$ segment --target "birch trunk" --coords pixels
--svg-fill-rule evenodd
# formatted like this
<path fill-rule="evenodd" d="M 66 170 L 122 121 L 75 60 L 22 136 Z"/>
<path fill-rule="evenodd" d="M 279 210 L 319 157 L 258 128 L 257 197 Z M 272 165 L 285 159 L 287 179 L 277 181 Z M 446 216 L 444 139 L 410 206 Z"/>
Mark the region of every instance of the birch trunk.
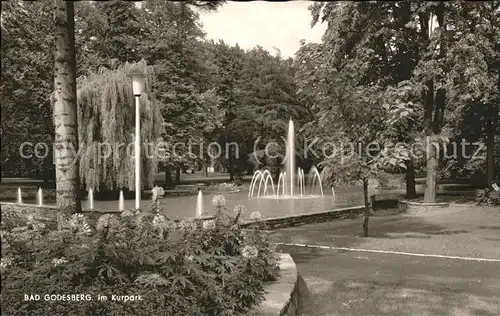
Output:
<path fill-rule="evenodd" d="M 76 65 L 74 31 L 74 5 L 73 1 L 53 0 L 54 8 L 55 39 L 54 56 L 54 111 L 55 141 L 54 145 L 56 172 L 56 194 L 57 206 L 59 210 L 57 216 L 59 229 L 61 229 L 63 219 L 76 212 L 81 212 L 81 205 L 78 193 L 80 185 L 79 177 L 78 142 L 77 117 L 76 88 Z"/>

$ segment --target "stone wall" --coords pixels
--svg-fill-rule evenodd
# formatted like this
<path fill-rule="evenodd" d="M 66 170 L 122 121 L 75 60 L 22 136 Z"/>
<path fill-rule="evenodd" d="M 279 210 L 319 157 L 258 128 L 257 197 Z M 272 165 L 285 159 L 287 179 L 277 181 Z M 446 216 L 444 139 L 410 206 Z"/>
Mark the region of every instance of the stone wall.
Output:
<path fill-rule="evenodd" d="M 48 223 L 55 223 L 57 220 L 57 207 L 53 205 L 45 205 L 41 206 L 33 204 L 21 204 L 9 202 L 0 202 L 2 221 L 13 220 L 21 224 L 25 223 L 30 215 L 36 220 Z M 112 210 L 94 210 L 90 211 L 88 210 L 82 212 L 92 221 L 96 220 L 100 216 L 104 214 L 120 214 L 120 211 Z"/>
<path fill-rule="evenodd" d="M 0 202 L 2 221 L 4 221 L 7 219 L 14 219 L 22 221 L 23 219 L 27 219 L 29 216 L 33 216 L 37 220 L 45 222 L 52 222 L 56 221 L 57 208 L 54 206 L 41 206 L 29 204 L 22 204 L 7 202 Z"/>
<path fill-rule="evenodd" d="M 355 207 L 349 207 L 316 213 L 307 213 L 296 215 L 290 215 L 285 217 L 269 218 L 265 218 L 258 221 L 246 222 L 241 226 L 251 228 L 263 227 L 270 229 L 289 227 L 297 226 L 314 223 L 328 222 L 329 221 L 350 218 L 354 218 L 362 216 L 364 213 L 364 206 L 357 206 Z"/>
<path fill-rule="evenodd" d="M 317 213 L 309 213 L 273 218 L 267 218 L 257 221 L 249 221 L 245 222 L 240 226 L 248 228 L 259 228 L 272 229 L 299 226 L 307 224 L 326 222 L 336 220 L 359 217 L 364 215 L 364 206 L 358 206 L 354 207 L 349 207 L 338 209 L 325 211 Z M 16 217 L 16 221 L 21 222 L 25 221 L 31 215 L 37 220 L 45 222 L 56 222 L 57 206 L 48 205 L 40 206 L 32 204 L 22 204 L 7 202 L 0 202 L 2 219 Z M 106 214 L 114 214 L 119 215 L 122 211 L 114 210 L 103 210 L 97 209 L 95 210 L 84 210 L 83 212 L 93 223 L 100 216 Z M 200 219 L 201 221 L 214 219 L 214 216 L 207 216 Z"/>
<path fill-rule="evenodd" d="M 4 202 L 0 202 L 2 220 L 14 220 L 21 224 L 25 223 L 30 215 L 36 220 L 48 223 L 55 223 L 57 219 L 57 207 L 53 205 L 46 205 L 40 206 L 33 204 L 21 204 L 9 202 Z M 117 215 L 121 214 L 121 211 L 115 210 L 104 210 L 97 209 L 93 210 L 84 210 L 83 213 L 89 218 L 91 223 L 97 220 L 101 216 L 105 214 L 113 214 Z M 201 221 L 214 219 L 213 215 L 200 218 Z"/>
<path fill-rule="evenodd" d="M 272 229 L 299 226 L 314 223 L 328 222 L 328 221 L 359 217 L 364 215 L 364 206 L 358 206 L 354 207 L 349 207 L 338 209 L 325 211 L 317 213 L 308 213 L 272 218 L 267 218 L 257 221 L 249 221 L 245 222 L 240 226 L 248 228 L 259 228 Z M 14 217 L 21 221 L 26 220 L 31 214 L 36 220 L 47 222 L 56 222 L 57 206 L 49 205 L 40 206 L 32 204 L 21 204 L 9 202 L 0 202 L 2 217 Z M 115 214 L 119 215 L 122 211 L 114 210 L 104 210 L 96 209 L 94 210 L 84 210 L 83 213 L 93 222 L 100 216 L 106 214 Z M 204 216 L 201 221 L 214 219 L 214 216 Z"/>
<path fill-rule="evenodd" d="M 249 315 L 256 316 L 296 316 L 299 306 L 299 285 L 298 281 L 299 277 L 295 263 L 289 254 L 280 254 L 280 276 L 278 280 L 265 286 L 265 296 L 263 302 Z"/>

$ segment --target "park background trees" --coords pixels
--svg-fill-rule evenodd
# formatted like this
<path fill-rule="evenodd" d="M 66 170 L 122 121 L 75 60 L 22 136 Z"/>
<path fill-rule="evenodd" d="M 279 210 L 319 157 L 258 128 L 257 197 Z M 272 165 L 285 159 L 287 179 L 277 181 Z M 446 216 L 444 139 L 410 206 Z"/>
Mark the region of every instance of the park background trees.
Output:
<path fill-rule="evenodd" d="M 213 164 L 225 167 L 233 179 L 256 168 L 280 168 L 286 148 L 278 146 L 275 159 L 261 159 L 263 147 L 254 143 L 261 136 L 261 144 L 286 136 L 287 121 L 291 118 L 296 122 L 299 141 L 316 134 L 329 139 L 333 134 L 350 135 L 349 140 L 358 142 L 377 139 L 387 163 L 383 168 L 387 172 L 406 173 L 407 196 L 415 196 L 415 172 L 427 173 L 429 190 L 435 187 L 436 180 L 443 176 L 459 177 L 479 174 L 484 186 L 492 184 L 500 171 L 498 160 L 500 150 L 494 141 L 498 134 L 499 74 L 499 13 L 498 1 L 476 4 L 465 2 L 386 2 L 314 3 L 311 7 L 312 24 L 322 21 L 329 24 L 321 43 L 304 44 L 293 59 L 258 47 L 248 50 L 222 42 L 207 41 L 199 17 L 199 10 L 215 10 L 224 3 L 192 2 L 169 2 L 150 0 L 137 5 L 123 1 L 75 2 L 75 39 L 77 62 L 77 77 L 92 77 L 101 72 L 121 74 L 126 62 L 137 62 L 142 59 L 152 68 L 155 97 L 163 123 L 161 137 L 168 142 L 218 142 L 221 146 L 220 158 L 213 160 L 205 148 L 193 147 L 193 155 L 170 155 L 158 164 L 171 183 L 174 170 L 179 181 L 181 169 L 205 167 Z M 51 143 L 54 139 L 50 98 L 53 88 L 51 51 L 54 29 L 48 0 L 36 2 L 11 1 L 2 4 L 2 108 L 2 176 L 35 176 L 53 168 L 52 152 L 44 159 L 19 159 L 19 147 L 23 141 Z M 410 155 L 410 144 L 431 140 L 450 150 L 451 142 L 459 142 L 462 138 L 487 144 L 483 159 L 444 158 L 443 152 L 431 154 L 430 161 Z M 296 159 L 302 168 L 325 161 L 320 157 Z M 365 128 L 373 129 L 370 135 L 357 135 Z M 365 114 L 379 124 L 364 121 Z M 429 21 L 438 26 L 430 33 Z M 107 183 L 108 188 L 125 184 Z M 428 192 L 427 199 L 433 200 L 433 192 Z M 362 99 L 356 94 L 366 94 Z"/>

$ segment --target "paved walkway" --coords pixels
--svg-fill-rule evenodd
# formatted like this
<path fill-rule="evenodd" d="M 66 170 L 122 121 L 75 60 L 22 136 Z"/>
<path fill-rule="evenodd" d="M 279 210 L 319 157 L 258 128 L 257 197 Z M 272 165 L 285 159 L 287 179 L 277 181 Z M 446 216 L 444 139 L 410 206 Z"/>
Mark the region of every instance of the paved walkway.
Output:
<path fill-rule="evenodd" d="M 379 213 L 370 219 L 370 238 L 360 238 L 362 219 L 346 220 L 277 230 L 273 238 L 278 242 L 296 245 L 280 245 L 279 249 L 292 255 L 307 286 L 307 295 L 303 295 L 303 306 L 300 316 L 351 315 L 500 315 L 500 209 L 464 207 L 439 211 L 423 217 L 404 216 L 393 212 Z"/>

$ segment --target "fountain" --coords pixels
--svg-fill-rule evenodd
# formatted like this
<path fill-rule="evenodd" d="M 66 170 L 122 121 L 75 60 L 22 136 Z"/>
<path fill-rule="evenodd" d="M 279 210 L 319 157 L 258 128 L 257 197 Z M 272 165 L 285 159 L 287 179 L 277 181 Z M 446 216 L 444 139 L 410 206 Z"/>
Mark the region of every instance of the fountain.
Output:
<path fill-rule="evenodd" d="M 277 190 L 275 190 L 273 179 L 269 170 L 256 170 L 251 181 L 248 196 L 250 198 L 277 198 L 281 199 L 300 198 L 323 198 L 324 196 L 322 185 L 321 176 L 317 168 L 313 166 L 309 172 L 307 178 L 309 181 L 309 187 L 306 186 L 306 178 L 303 169 L 295 167 L 295 136 L 294 123 L 291 119 L 288 126 L 286 156 L 285 162 L 286 166 L 285 170 L 279 174 L 277 185 Z M 272 194 L 268 189 L 271 184 Z"/>
<path fill-rule="evenodd" d="M 124 211 L 125 207 L 124 206 L 124 199 L 123 190 L 120 190 L 119 201 L 119 211 Z"/>
<path fill-rule="evenodd" d="M 18 187 L 17 196 L 17 202 L 18 204 L 22 204 L 23 203 L 22 200 L 22 194 L 21 189 L 22 188 Z"/>
<path fill-rule="evenodd" d="M 261 190 L 262 186 L 262 184 L 264 184 L 263 191 L 263 195 L 267 195 L 268 183 L 270 182 L 272 190 L 273 190 L 273 195 L 276 193 L 273 180 L 269 170 L 262 171 L 258 170 L 254 173 L 250 186 L 249 194 L 249 198 L 250 197 L 254 195 L 255 187 L 257 183 L 257 181 L 259 181 L 259 185 L 257 191 L 257 197 L 260 197 Z M 279 186 L 278 189 L 279 191 Z"/>
<path fill-rule="evenodd" d="M 37 194 L 38 205 L 41 206 L 43 205 L 43 194 L 42 189 L 43 188 L 39 187 Z"/>
<path fill-rule="evenodd" d="M 199 192 L 198 193 L 196 205 L 196 209 L 195 218 L 201 218 L 201 217 L 203 213 L 203 194 L 201 189 L 197 191 Z"/>
<path fill-rule="evenodd" d="M 88 201 L 90 210 L 93 210 L 94 208 L 94 197 L 93 190 L 91 187 L 88 192 Z"/>

